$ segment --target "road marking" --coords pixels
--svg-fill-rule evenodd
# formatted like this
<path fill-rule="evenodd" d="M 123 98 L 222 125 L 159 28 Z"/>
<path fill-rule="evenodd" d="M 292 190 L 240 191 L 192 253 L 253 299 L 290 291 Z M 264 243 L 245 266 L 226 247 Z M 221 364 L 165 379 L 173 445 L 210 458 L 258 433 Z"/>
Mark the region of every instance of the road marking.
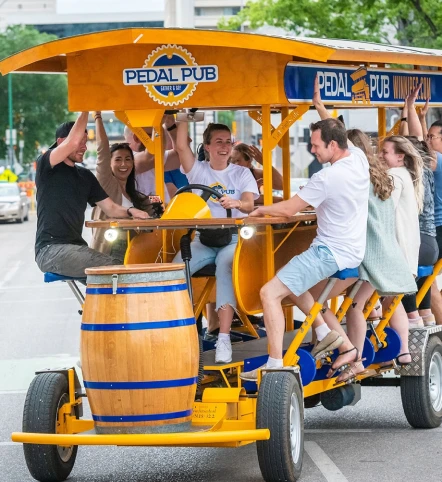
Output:
<path fill-rule="evenodd" d="M 313 434 L 318 433 L 369 433 L 374 431 L 376 430 L 370 429 L 307 429 L 306 428 L 305 433 L 309 433 Z M 385 429 L 380 429 L 383 430 Z"/>
<path fill-rule="evenodd" d="M 6 273 L 6 274 L 3 279 L 0 280 L 0 287 L 4 285 L 12 279 L 23 263 L 22 261 L 17 261 Z"/>
<path fill-rule="evenodd" d="M 317 466 L 328 482 L 349 482 L 346 478 L 338 468 L 322 449 L 320 448 L 318 444 L 314 442 L 309 441 L 304 443 L 304 447 L 307 453 L 315 464 Z"/>
<path fill-rule="evenodd" d="M 336 434 L 359 433 L 397 433 L 410 432 L 411 428 L 406 427 L 400 428 L 384 429 L 380 428 L 370 429 L 305 429 L 305 434 Z M 430 432 L 426 429 L 413 429 L 413 432 L 418 431 L 424 431 L 427 433 L 442 433 L 442 427 L 432 429 Z"/>

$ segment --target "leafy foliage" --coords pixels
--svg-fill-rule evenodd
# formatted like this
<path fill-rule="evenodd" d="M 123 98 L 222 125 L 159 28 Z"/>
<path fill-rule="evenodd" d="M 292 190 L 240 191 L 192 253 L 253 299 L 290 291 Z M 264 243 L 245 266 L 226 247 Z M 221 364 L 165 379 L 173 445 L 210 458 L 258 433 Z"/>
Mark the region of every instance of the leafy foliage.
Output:
<path fill-rule="evenodd" d="M 442 48 L 442 12 L 440 0 L 354 0 L 350 2 L 339 0 L 254 0 L 247 3 L 245 8 L 237 15 L 220 23 L 221 28 L 234 30 L 239 28 L 244 22 L 248 22 L 253 29 L 265 25 L 280 27 L 299 35 L 314 37 L 384 42 L 389 43 L 393 36 L 400 44 L 430 48 Z"/>
<path fill-rule="evenodd" d="M 47 145 L 53 143 L 56 125 L 70 119 L 67 104 L 67 80 L 65 75 L 35 74 L 12 74 L 13 112 L 13 128 L 17 130 L 17 139 L 25 140 L 24 149 L 24 162 L 32 162 L 37 157 L 39 145 Z M 42 43 L 54 40 L 55 36 L 42 33 L 32 27 L 10 26 L 7 30 L 0 34 L 0 59 Z M 9 125 L 8 116 L 8 78 L 0 76 L 0 158 L 6 157 L 5 132 Z"/>

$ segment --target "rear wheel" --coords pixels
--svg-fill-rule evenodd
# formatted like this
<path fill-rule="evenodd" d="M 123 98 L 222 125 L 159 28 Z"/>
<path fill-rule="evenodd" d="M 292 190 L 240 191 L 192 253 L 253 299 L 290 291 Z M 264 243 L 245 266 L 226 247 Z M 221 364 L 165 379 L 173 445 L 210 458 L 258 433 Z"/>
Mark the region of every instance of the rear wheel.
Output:
<path fill-rule="evenodd" d="M 411 426 L 415 428 L 435 428 L 440 426 L 442 422 L 442 343 L 438 337 L 433 335 L 429 339 L 425 353 L 425 370 L 423 376 L 405 376 L 401 377 L 401 394 L 404 411 L 407 419 Z"/>
<path fill-rule="evenodd" d="M 297 379 L 292 373 L 282 371 L 280 372 L 270 372 L 264 375 L 258 392 L 257 409 L 257 428 L 268 428 L 270 432 L 270 439 L 266 441 L 257 441 L 258 460 L 262 475 L 266 482 L 296 482 L 301 475 L 304 445 L 304 412 L 301 388 Z"/>
<path fill-rule="evenodd" d="M 30 386 L 26 398 L 23 417 L 23 432 L 55 434 L 57 429 L 58 413 L 61 407 L 69 401 L 67 380 L 65 376 L 59 373 L 44 373 L 36 376 Z M 77 453 L 78 446 L 65 446 L 30 444 L 23 444 L 26 463 L 31 474 L 39 482 L 60 482 L 66 480 L 73 468 Z"/>

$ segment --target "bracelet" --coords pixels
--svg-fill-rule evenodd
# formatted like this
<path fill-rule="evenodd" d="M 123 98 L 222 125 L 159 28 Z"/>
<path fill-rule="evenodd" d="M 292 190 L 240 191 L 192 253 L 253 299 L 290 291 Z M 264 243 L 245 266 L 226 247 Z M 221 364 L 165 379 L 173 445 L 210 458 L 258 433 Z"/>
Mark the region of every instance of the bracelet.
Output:
<path fill-rule="evenodd" d="M 242 209 L 242 202 L 243 201 L 239 200 L 240 205 L 239 206 L 237 209 L 240 210 Z"/>
<path fill-rule="evenodd" d="M 127 209 L 127 213 L 129 217 L 132 217 L 131 212 L 130 214 L 130 210 L 134 207 L 132 206 Z"/>
<path fill-rule="evenodd" d="M 96 115 L 95 117 L 94 115 L 94 120 L 101 119 L 102 119 L 102 116 L 100 115 Z"/>
<path fill-rule="evenodd" d="M 168 130 L 169 132 L 177 128 L 177 126 L 175 122 L 174 124 L 167 128 L 167 132 Z"/>
<path fill-rule="evenodd" d="M 401 122 L 407 122 L 407 118 L 405 117 L 403 118 L 401 118 Z"/>

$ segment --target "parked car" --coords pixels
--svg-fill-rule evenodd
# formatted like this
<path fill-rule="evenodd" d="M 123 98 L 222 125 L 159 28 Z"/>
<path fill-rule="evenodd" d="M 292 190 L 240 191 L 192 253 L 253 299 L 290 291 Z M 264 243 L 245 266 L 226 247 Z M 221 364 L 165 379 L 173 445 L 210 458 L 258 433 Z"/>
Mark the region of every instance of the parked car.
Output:
<path fill-rule="evenodd" d="M 17 183 L 0 183 L 0 220 L 14 220 L 18 223 L 29 220 L 29 200 L 25 192 L 22 192 Z"/>
<path fill-rule="evenodd" d="M 305 186 L 309 180 L 309 178 L 291 178 L 290 182 L 290 186 L 291 196 L 292 198 L 301 188 L 301 187 Z M 281 190 L 274 190 L 273 192 L 274 196 L 278 196 L 282 197 L 283 195 L 283 191 Z"/>

